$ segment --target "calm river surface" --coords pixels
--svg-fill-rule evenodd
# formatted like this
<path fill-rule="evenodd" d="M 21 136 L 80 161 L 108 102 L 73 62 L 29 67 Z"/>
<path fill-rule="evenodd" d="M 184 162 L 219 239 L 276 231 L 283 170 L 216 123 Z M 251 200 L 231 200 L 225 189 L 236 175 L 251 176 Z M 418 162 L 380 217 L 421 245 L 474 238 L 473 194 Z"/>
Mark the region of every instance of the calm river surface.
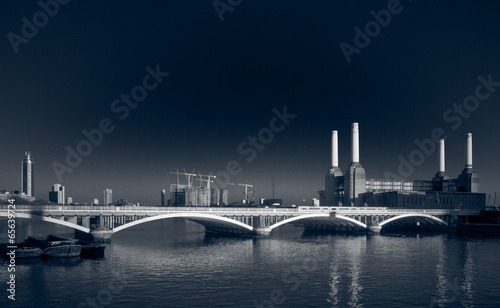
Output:
<path fill-rule="evenodd" d="M 271 237 L 258 239 L 206 236 L 202 226 L 183 220 L 163 220 L 140 225 L 115 234 L 102 259 L 48 259 L 16 260 L 16 302 L 7 299 L 7 261 L 0 259 L 0 280 L 2 284 L 0 307 L 275 307 L 500 307 L 500 236 L 440 234 L 332 235 L 303 233 L 301 228 L 286 226 L 273 231 Z M 32 222 L 18 218 L 16 228 L 17 240 L 23 240 L 28 235 L 40 233 L 73 236 L 73 230 L 44 222 Z M 7 220 L 0 219 L 0 240 L 6 241 Z"/>

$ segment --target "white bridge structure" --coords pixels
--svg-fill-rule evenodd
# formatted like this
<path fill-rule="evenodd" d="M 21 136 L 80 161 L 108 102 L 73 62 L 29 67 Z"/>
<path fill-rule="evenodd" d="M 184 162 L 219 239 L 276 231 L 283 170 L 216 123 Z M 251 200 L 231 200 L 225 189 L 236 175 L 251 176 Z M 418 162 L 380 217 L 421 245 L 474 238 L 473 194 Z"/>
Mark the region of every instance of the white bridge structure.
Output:
<path fill-rule="evenodd" d="M 250 207 L 246 208 L 212 207 L 168 207 L 96 206 L 64 206 L 54 205 L 40 206 L 16 205 L 15 209 L 10 208 L 10 214 L 14 214 L 17 219 L 37 219 L 61 225 L 75 229 L 78 234 L 91 234 L 96 241 L 110 240 L 112 234 L 140 224 L 162 219 L 181 218 L 195 222 L 205 227 L 207 232 L 246 235 L 256 235 L 267 236 L 275 229 L 286 224 L 302 225 L 306 230 L 356 232 L 380 232 L 382 228 L 395 227 L 424 227 L 445 228 L 456 227 L 460 221 L 465 221 L 468 216 L 477 216 L 480 211 L 468 210 L 444 209 L 417 209 L 374 207 L 323 207 L 303 206 L 296 208 L 260 208 Z M 0 217 L 8 217 L 8 205 L 0 206 Z"/>

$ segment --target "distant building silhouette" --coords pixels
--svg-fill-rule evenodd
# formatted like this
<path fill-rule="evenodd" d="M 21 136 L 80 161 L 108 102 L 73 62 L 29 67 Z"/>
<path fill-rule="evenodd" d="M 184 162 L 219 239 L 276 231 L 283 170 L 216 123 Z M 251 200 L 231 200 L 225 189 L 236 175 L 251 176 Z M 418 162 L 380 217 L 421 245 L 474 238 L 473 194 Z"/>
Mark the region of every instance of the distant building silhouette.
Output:
<path fill-rule="evenodd" d="M 165 206 L 165 200 L 166 190 L 164 189 L 162 190 L 161 191 L 161 206 Z"/>
<path fill-rule="evenodd" d="M 119 199 L 119 201 L 118 199 L 114 205 L 119 206 L 125 206 L 130 204 L 127 200 L 123 199 Z"/>
<path fill-rule="evenodd" d="M 260 205 L 263 206 L 281 207 L 283 202 L 283 200 L 281 199 L 266 199 L 262 198 L 260 201 Z"/>
<path fill-rule="evenodd" d="M 112 204 L 112 189 L 108 188 L 107 187 L 104 191 L 104 199 L 103 204 L 106 205 Z"/>
<path fill-rule="evenodd" d="M 26 150 L 25 154 L 24 159 L 22 163 L 22 187 L 21 191 L 22 195 L 30 197 L 34 197 L 34 162 L 30 152 Z"/>
<path fill-rule="evenodd" d="M 60 184 L 54 184 L 52 188 L 52 191 L 49 192 L 49 200 L 50 202 L 54 202 L 60 204 L 65 204 L 65 187 Z"/>
<path fill-rule="evenodd" d="M 207 207 L 211 205 L 227 205 L 227 197 L 228 193 L 227 190 L 210 189 L 206 187 L 202 187 L 180 184 L 171 184 L 170 189 L 170 206 L 194 206 Z M 219 197 L 214 196 L 215 193 L 220 193 Z"/>
<path fill-rule="evenodd" d="M 220 189 L 214 188 L 212 188 L 210 192 L 210 205 L 213 206 L 219 206 L 220 204 Z"/>
<path fill-rule="evenodd" d="M 221 189 L 220 192 L 220 204 L 221 206 L 225 206 L 229 204 L 228 199 L 228 190 L 224 189 Z"/>

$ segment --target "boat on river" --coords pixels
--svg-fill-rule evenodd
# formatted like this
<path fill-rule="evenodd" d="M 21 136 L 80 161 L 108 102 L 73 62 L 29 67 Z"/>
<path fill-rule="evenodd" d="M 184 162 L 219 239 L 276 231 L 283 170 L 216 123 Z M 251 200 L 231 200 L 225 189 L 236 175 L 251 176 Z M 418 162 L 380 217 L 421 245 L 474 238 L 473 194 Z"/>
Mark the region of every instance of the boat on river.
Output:
<path fill-rule="evenodd" d="M 106 246 L 101 244 L 88 242 L 83 240 L 79 240 L 79 242 L 82 246 L 81 257 L 84 258 L 100 258 L 104 257 L 104 253 Z"/>
<path fill-rule="evenodd" d="M 37 247 L 43 250 L 42 255 L 44 257 L 73 257 L 80 256 L 82 249 L 82 245 L 78 244 L 78 240 L 63 239 L 49 235 L 47 237 L 33 236 L 29 236 L 25 242 L 30 245 Z"/>
<path fill-rule="evenodd" d="M 0 251 L 1 255 L 5 257 L 9 257 L 8 253 L 15 252 L 15 257 L 16 259 L 21 258 L 33 258 L 42 256 L 43 250 L 37 247 L 30 246 L 23 242 L 24 243 L 13 243 L 15 244 L 1 243 L 0 246 Z M 10 247 L 18 247 L 16 248 L 8 248 Z"/>
<path fill-rule="evenodd" d="M 76 243 L 82 246 L 81 253 L 81 257 L 86 258 L 100 258 L 104 257 L 104 253 L 106 246 L 101 244 L 95 243 L 88 241 L 80 239 L 73 239 L 70 241 L 76 241 Z M 49 235 L 49 236 L 51 240 L 60 241 L 68 241 L 68 239 L 67 239 L 52 235 Z"/>

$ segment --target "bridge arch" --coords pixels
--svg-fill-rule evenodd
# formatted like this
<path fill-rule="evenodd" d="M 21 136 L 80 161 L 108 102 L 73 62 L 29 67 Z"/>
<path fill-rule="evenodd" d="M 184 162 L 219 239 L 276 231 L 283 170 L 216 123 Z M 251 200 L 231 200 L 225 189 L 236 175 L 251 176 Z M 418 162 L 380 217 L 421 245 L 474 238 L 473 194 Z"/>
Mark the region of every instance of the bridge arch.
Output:
<path fill-rule="evenodd" d="M 16 218 L 35 219 L 36 219 L 57 224 L 61 225 L 78 230 L 83 231 L 81 232 L 89 233 L 91 229 L 83 227 L 77 224 L 62 220 L 50 217 L 35 215 L 23 213 L 16 213 L 15 216 Z M 8 212 L 0 212 L 0 217 L 8 217 Z"/>
<path fill-rule="evenodd" d="M 380 223 L 379 224 L 380 228 L 387 224 L 392 222 L 395 221 L 407 218 L 418 218 L 420 217 L 428 219 L 443 225 L 446 226 L 449 224 L 447 222 L 437 217 L 428 214 L 418 213 L 411 213 L 407 214 L 402 214 L 388 219 Z"/>
<path fill-rule="evenodd" d="M 308 214 L 294 217 L 286 219 L 282 221 L 268 227 L 272 230 L 282 225 L 296 221 L 303 220 L 318 218 L 327 218 L 329 222 L 334 222 L 335 220 L 345 222 L 347 222 L 352 225 L 360 227 L 362 229 L 366 229 L 367 225 L 363 223 L 352 218 L 337 214 L 335 217 L 330 217 L 329 213 L 321 213 L 316 214 Z"/>
<path fill-rule="evenodd" d="M 173 213 L 171 214 L 165 214 L 147 217 L 131 222 L 125 224 L 117 227 L 113 229 L 114 234 L 115 233 L 134 226 L 152 221 L 173 218 L 184 218 L 195 222 L 201 224 L 205 226 L 204 223 L 218 223 L 218 225 L 235 227 L 247 231 L 253 231 L 254 228 L 244 223 L 228 218 L 212 214 L 194 213 Z"/>

